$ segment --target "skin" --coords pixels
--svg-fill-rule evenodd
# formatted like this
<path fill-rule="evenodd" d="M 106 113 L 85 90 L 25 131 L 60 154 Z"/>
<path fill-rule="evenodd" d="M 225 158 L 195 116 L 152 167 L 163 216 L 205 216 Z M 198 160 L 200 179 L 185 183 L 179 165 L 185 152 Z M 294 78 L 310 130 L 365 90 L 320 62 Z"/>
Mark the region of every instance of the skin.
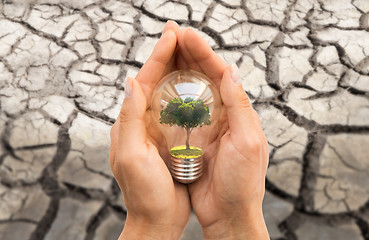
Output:
<path fill-rule="evenodd" d="M 114 175 L 122 191 L 128 212 L 125 227 L 119 239 L 179 239 L 188 221 L 191 205 L 203 229 L 204 239 L 269 239 L 261 208 L 265 190 L 264 182 L 268 161 L 268 153 L 267 142 L 261 127 L 259 119 L 239 81 L 237 70 L 226 64 L 193 29 L 180 29 L 175 22 L 169 21 L 164 28 L 162 36 L 155 47 L 153 53 L 141 69 L 135 79 L 127 79 L 126 96 L 119 115 L 111 130 L 110 164 Z M 160 79 L 168 73 L 178 69 L 192 69 L 203 73 L 213 80 L 219 89 L 223 103 L 220 121 L 211 135 L 209 145 L 204 155 L 205 170 L 202 177 L 197 181 L 189 185 L 182 185 L 173 180 L 167 168 L 165 161 L 169 159 L 163 136 L 151 121 L 149 104 L 153 90 Z"/>

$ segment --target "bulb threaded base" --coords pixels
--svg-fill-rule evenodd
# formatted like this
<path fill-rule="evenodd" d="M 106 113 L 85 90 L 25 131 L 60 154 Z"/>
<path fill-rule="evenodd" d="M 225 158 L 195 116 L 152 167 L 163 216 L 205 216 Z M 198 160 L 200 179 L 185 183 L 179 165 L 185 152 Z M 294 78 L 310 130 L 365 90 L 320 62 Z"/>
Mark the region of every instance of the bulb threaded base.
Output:
<path fill-rule="evenodd" d="M 172 177 L 178 181 L 179 182 L 184 184 L 188 184 L 193 182 L 197 180 L 202 174 L 202 156 L 196 158 L 192 158 L 188 159 L 178 158 L 171 156 L 171 160 L 169 166 Z"/>

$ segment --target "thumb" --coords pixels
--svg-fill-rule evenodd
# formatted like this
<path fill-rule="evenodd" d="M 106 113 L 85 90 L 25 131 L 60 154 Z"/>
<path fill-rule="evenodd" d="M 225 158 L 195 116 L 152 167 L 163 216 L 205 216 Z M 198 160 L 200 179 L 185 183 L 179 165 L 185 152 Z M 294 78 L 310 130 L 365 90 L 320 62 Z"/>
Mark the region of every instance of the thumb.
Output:
<path fill-rule="evenodd" d="M 130 149 L 134 149 L 138 146 L 142 146 L 142 144 L 146 144 L 146 130 L 144 118 L 146 110 L 146 105 L 147 103 L 145 95 L 140 85 L 136 80 L 132 78 L 128 78 L 126 81 L 125 94 L 125 98 L 118 118 L 119 126 L 118 149 L 125 152 L 129 151 Z"/>
<path fill-rule="evenodd" d="M 254 128 L 253 111 L 254 111 L 249 100 L 249 99 L 242 86 L 241 81 L 239 70 L 236 64 L 231 64 L 233 65 L 228 66 L 224 72 L 223 75 L 220 88 L 220 92 L 223 103 L 226 109 L 229 126 L 232 134 L 250 134 L 250 130 Z"/>

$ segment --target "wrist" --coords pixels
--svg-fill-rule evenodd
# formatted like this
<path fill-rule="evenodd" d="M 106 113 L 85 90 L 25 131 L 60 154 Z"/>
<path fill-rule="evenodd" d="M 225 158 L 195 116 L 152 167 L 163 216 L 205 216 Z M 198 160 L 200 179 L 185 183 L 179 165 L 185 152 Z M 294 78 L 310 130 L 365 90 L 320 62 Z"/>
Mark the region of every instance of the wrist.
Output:
<path fill-rule="evenodd" d="M 253 211 L 253 213 L 246 213 L 242 216 L 231 216 L 220 220 L 208 226 L 203 228 L 203 232 L 204 240 L 211 240 L 215 239 L 220 240 L 242 240 L 246 239 L 261 240 L 270 240 L 261 209 L 258 211 Z"/>
<path fill-rule="evenodd" d="M 158 240 L 163 240 L 161 239 L 170 240 L 179 239 L 184 229 L 181 229 L 177 226 L 169 225 L 165 225 L 150 223 L 142 219 L 133 219 L 127 216 L 126 222 L 125 223 L 124 228 L 118 240 Z"/>

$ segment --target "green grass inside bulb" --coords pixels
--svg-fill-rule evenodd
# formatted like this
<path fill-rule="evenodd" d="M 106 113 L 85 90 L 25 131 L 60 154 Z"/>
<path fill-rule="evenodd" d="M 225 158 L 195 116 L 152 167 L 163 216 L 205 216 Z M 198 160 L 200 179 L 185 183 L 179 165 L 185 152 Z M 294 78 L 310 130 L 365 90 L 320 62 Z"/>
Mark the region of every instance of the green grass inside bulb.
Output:
<path fill-rule="evenodd" d="M 202 156 L 203 152 L 204 151 L 200 148 L 192 146 L 190 146 L 190 149 L 186 149 L 186 145 L 182 145 L 180 146 L 173 147 L 170 151 L 170 154 L 174 157 L 184 159 L 198 158 L 198 157 Z"/>

